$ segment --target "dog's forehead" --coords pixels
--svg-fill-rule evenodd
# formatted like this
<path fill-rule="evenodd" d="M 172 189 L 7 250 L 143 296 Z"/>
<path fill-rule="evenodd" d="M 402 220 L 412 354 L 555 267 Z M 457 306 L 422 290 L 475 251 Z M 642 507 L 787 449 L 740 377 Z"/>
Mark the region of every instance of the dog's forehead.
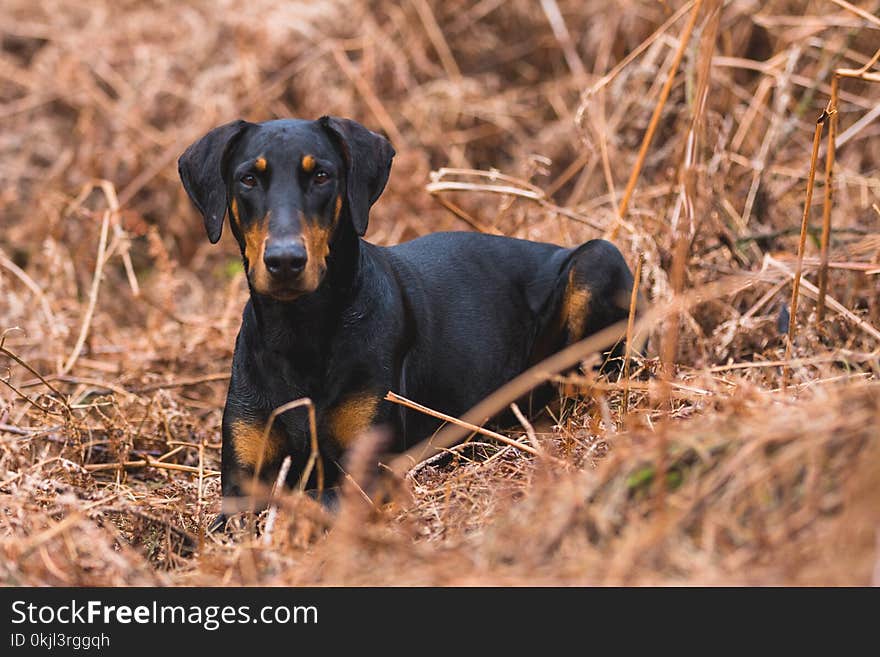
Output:
<path fill-rule="evenodd" d="M 317 121 L 289 119 L 264 122 L 256 125 L 243 141 L 241 155 L 246 158 L 264 157 L 277 160 L 298 159 L 305 155 L 321 158 L 334 158 L 335 150 L 328 136 Z"/>

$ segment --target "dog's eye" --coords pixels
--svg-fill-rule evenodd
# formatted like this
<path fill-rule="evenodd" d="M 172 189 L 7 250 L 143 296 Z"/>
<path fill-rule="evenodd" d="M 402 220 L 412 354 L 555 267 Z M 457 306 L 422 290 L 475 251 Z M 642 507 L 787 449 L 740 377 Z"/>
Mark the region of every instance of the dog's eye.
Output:
<path fill-rule="evenodd" d="M 250 174 L 246 174 L 241 177 L 240 181 L 244 186 L 248 188 L 252 188 L 256 186 L 257 182 L 256 177 Z"/>
<path fill-rule="evenodd" d="M 316 184 L 322 184 L 328 181 L 330 178 L 329 174 L 326 171 L 320 170 L 315 173 L 314 178 Z"/>

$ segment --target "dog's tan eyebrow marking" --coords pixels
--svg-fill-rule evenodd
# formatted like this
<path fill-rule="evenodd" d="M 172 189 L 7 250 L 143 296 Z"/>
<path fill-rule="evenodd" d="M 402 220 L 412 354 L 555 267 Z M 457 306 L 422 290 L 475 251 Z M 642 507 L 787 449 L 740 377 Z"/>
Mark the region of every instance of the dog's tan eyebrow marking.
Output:
<path fill-rule="evenodd" d="M 255 161 L 254 165 L 257 170 L 261 171 L 265 171 L 267 167 L 267 162 L 264 156 L 259 156 Z"/>
<path fill-rule="evenodd" d="M 307 172 L 311 172 L 315 168 L 316 164 L 315 158 L 311 155 L 307 154 L 302 157 L 301 164 L 303 171 Z"/>

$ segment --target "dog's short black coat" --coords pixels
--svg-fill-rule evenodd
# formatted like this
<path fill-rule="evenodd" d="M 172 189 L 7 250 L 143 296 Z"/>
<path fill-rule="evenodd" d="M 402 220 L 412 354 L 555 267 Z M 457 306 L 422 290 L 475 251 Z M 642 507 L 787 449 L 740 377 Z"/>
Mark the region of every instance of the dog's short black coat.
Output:
<path fill-rule="evenodd" d="M 439 425 L 435 419 L 383 400 L 389 390 L 456 417 L 529 366 L 569 344 L 626 317 L 633 280 L 629 269 L 616 246 L 598 239 L 572 249 L 518 239 L 462 232 L 438 233 L 386 248 L 363 241 L 370 208 L 385 188 L 395 150 L 387 140 L 351 120 L 325 116 L 317 121 L 281 120 L 256 124 L 238 121 L 218 127 L 188 148 L 178 162 L 185 189 L 203 216 L 210 241 L 218 241 L 226 213 L 241 250 L 251 294 L 235 346 L 231 378 L 223 417 L 222 490 L 226 503 L 243 493 L 256 468 L 263 479 L 273 480 L 285 455 L 293 457 L 287 483 L 299 481 L 311 453 L 308 409 L 301 407 L 280 414 L 264 442 L 264 428 L 273 409 L 304 396 L 313 400 L 325 487 L 336 484 L 343 452 L 370 426 L 388 426 L 398 451 L 429 436 Z M 317 484 L 315 467 L 309 484 Z"/>

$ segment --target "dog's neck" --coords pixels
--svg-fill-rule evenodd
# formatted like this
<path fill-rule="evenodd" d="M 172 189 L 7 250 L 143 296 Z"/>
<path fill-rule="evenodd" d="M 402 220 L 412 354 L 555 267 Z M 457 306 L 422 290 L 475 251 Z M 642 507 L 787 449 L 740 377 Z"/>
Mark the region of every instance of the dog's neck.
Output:
<path fill-rule="evenodd" d="M 320 285 L 315 291 L 301 296 L 291 301 L 280 301 L 258 293 L 250 286 L 251 306 L 257 327 L 256 338 L 260 342 L 260 346 L 270 352 L 312 358 L 321 356 L 324 347 L 341 325 L 340 319 L 358 289 L 363 267 L 363 250 L 360 239 L 353 230 L 339 232 L 334 238 L 326 261 L 327 269 Z"/>

